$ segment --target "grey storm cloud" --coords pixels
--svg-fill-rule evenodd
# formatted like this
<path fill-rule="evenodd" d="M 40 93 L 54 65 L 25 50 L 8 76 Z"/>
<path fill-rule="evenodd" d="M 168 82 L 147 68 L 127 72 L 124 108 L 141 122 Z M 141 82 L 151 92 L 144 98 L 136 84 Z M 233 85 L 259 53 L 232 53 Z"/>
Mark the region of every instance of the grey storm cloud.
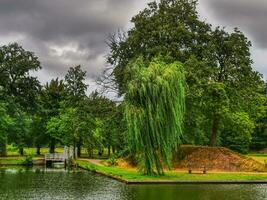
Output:
<path fill-rule="evenodd" d="M 127 26 L 132 15 L 136 13 L 137 8 L 139 4 L 137 0 L 0 0 L 0 44 L 5 44 L 15 41 L 21 44 L 27 49 L 34 51 L 42 62 L 43 70 L 38 75 L 42 82 L 48 81 L 52 77 L 63 77 L 66 72 L 68 67 L 81 64 L 83 68 L 87 71 L 89 82 L 100 74 L 105 65 L 105 56 L 108 51 L 106 41 L 108 34 L 112 33 Z"/>
<path fill-rule="evenodd" d="M 258 71 L 263 74 L 264 78 L 267 79 L 267 60 L 265 59 L 267 56 L 267 0 L 199 0 L 200 14 L 205 19 L 209 22 L 217 26 L 223 26 L 227 28 L 227 30 L 233 29 L 234 27 L 238 27 L 241 31 L 245 32 L 246 36 L 252 41 L 252 47 L 251 51 L 254 62 L 254 68 Z"/>
<path fill-rule="evenodd" d="M 240 27 L 244 31 L 246 31 L 256 44 L 258 46 L 262 48 L 267 48 L 267 1 L 265 0 L 200 0 L 200 3 L 205 3 L 210 8 L 209 10 L 213 15 L 215 17 L 226 24 L 236 27 Z"/>
<path fill-rule="evenodd" d="M 130 25 L 130 21 L 131 17 L 143 9 L 150 0 L 0 0 L 0 45 L 7 44 L 11 42 L 18 42 L 25 48 L 35 52 L 42 63 L 43 69 L 37 73 L 40 80 L 44 83 L 52 78 L 58 77 L 63 78 L 67 70 L 70 66 L 81 65 L 87 72 L 87 82 L 96 87 L 94 80 L 99 75 L 106 65 L 105 56 L 109 51 L 106 41 L 109 34 L 115 32 L 119 29 L 127 30 Z M 252 51 L 253 57 L 257 65 L 260 72 L 267 75 L 267 71 L 265 67 L 267 63 L 262 57 L 267 58 L 267 27 L 265 22 L 267 18 L 267 0 L 199 0 L 201 10 L 200 14 L 207 18 L 208 22 L 215 23 L 219 25 L 234 27 L 240 27 L 242 31 L 245 31 L 256 46 Z"/>

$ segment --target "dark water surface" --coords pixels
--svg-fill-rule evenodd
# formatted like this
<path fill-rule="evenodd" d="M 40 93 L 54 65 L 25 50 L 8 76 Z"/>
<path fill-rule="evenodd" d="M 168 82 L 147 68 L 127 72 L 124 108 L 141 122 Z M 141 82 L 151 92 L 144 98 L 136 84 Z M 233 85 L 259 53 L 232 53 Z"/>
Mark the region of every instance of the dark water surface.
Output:
<path fill-rule="evenodd" d="M 15 200 L 22 200 L 26 199 L 37 200 L 44 200 L 49 199 L 53 200 L 62 199 L 76 199 L 115 200 L 119 199 L 124 200 L 177 200 L 267 200 L 267 185 L 127 185 L 99 175 L 84 171 L 70 171 L 50 169 L 43 169 L 7 168 L 0 168 L 0 199 Z"/>

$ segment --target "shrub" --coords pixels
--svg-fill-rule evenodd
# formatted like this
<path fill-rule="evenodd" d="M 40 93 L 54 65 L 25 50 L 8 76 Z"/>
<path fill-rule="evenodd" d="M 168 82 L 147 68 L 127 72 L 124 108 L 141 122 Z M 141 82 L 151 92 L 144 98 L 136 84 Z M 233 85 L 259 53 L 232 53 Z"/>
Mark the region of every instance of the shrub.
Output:
<path fill-rule="evenodd" d="M 23 161 L 22 164 L 26 166 L 32 166 L 33 164 L 33 156 L 31 155 L 27 155 Z"/>
<path fill-rule="evenodd" d="M 116 166 L 117 164 L 117 160 L 118 156 L 116 154 L 112 154 L 110 158 L 107 160 L 107 164 L 110 166 Z"/>
<path fill-rule="evenodd" d="M 254 128 L 254 124 L 246 113 L 242 112 L 238 112 L 240 113 L 232 113 L 228 114 L 224 120 L 224 127 L 222 131 L 221 139 L 222 145 L 229 148 L 233 150 L 244 154 L 248 152 L 252 137 L 251 135 L 252 135 Z"/>

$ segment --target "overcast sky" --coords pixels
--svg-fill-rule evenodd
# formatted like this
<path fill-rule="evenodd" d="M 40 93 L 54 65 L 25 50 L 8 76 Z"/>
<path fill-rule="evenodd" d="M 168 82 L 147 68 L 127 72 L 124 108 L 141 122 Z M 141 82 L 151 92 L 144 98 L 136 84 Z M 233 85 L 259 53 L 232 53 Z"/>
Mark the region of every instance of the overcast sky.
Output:
<path fill-rule="evenodd" d="M 109 33 L 115 32 L 119 29 L 127 30 L 131 25 L 129 22 L 132 16 L 145 7 L 149 0 L 0 0 L 0 45 L 7 44 L 15 41 L 21 44 L 24 48 L 35 52 L 42 63 L 43 69 L 37 74 L 41 82 L 44 83 L 57 76 L 63 78 L 69 67 L 81 64 L 83 69 L 87 71 L 87 81 L 90 85 L 90 91 L 97 87 L 93 80 L 100 74 L 105 65 L 105 56 L 108 52 L 108 48 L 105 42 Z M 226 26 L 228 31 L 237 26 L 244 31 L 251 41 L 253 45 L 252 52 L 254 63 L 254 68 L 267 77 L 267 0 L 199 0 L 199 10 L 201 18 L 215 25 Z"/>

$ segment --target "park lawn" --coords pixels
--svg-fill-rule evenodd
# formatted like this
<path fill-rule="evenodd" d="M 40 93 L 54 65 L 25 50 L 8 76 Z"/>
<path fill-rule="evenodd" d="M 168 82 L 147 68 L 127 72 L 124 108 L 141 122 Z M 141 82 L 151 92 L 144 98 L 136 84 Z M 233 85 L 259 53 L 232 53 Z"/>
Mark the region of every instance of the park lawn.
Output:
<path fill-rule="evenodd" d="M 22 165 L 24 160 L 24 157 L 0 157 L 0 165 Z"/>
<path fill-rule="evenodd" d="M 8 145 L 7 148 L 7 156 L 19 156 L 19 152 L 17 148 L 12 146 L 13 145 Z M 25 146 L 24 150 L 24 154 L 27 155 L 35 155 L 37 150 L 36 148 L 26 148 Z M 41 148 L 41 150 L 40 150 L 42 155 L 47 154 L 45 153 L 49 153 L 49 148 Z M 64 152 L 64 148 L 57 148 L 55 149 L 56 153 L 62 153 Z"/>
<path fill-rule="evenodd" d="M 24 156 L 14 156 L 10 157 L 0 157 L 0 165 L 22 165 L 26 157 Z M 38 156 L 34 157 L 33 156 L 33 160 L 38 160 L 43 158 L 41 157 L 36 157 Z"/>
<path fill-rule="evenodd" d="M 8 145 L 7 148 L 7 154 L 8 158 L 10 156 L 20 156 L 18 148 L 15 147 L 11 145 Z M 108 157 L 108 150 L 104 148 L 103 155 L 101 156 L 98 155 L 98 150 L 94 150 L 93 153 L 93 157 L 96 159 L 107 159 Z M 24 155 L 36 155 L 37 148 L 31 148 L 25 147 L 24 150 Z M 85 158 L 89 156 L 88 155 L 86 148 L 82 148 L 81 154 L 82 154 L 81 156 Z M 45 154 L 49 153 L 49 148 L 41 148 L 40 153 L 41 151 L 41 155 L 45 155 Z M 62 147 L 58 147 L 55 149 L 55 153 L 62 153 L 64 152 L 64 148 Z"/>
<path fill-rule="evenodd" d="M 185 172 L 177 172 L 169 171 L 171 172 L 166 172 L 164 176 L 146 176 L 139 172 L 134 170 L 124 169 L 116 167 L 103 166 L 92 164 L 87 161 L 77 160 L 76 163 L 82 168 L 91 171 L 93 171 L 126 181 L 231 181 L 262 180 L 267 180 L 267 173 L 218 173 L 196 174 L 189 174 Z"/>
<path fill-rule="evenodd" d="M 248 154 L 247 156 L 254 159 L 255 160 L 263 164 L 267 165 L 267 154 L 260 153 L 256 153 L 254 154 Z"/>

